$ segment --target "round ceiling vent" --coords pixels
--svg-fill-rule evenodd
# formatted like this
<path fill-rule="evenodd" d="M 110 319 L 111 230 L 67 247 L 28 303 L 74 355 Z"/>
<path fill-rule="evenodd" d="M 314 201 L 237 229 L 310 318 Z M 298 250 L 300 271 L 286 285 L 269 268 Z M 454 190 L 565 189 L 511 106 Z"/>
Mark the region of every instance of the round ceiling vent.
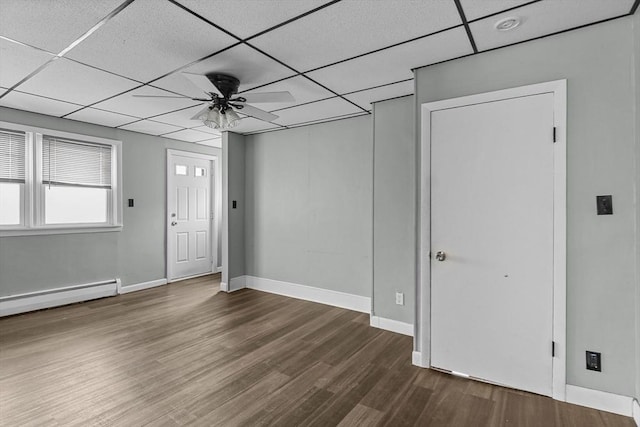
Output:
<path fill-rule="evenodd" d="M 508 17 L 502 19 L 497 22 L 496 21 L 495 28 L 499 31 L 508 31 L 513 29 L 519 26 L 521 22 L 520 18 L 516 17 Z"/>

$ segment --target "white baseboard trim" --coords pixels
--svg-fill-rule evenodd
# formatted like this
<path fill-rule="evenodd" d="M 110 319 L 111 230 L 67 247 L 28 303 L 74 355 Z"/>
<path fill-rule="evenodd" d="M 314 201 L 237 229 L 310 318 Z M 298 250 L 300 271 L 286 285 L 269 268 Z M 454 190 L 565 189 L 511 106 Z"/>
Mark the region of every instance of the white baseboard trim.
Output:
<path fill-rule="evenodd" d="M 411 324 L 395 320 L 371 315 L 370 318 L 370 326 L 409 336 L 414 336 L 414 329 L 413 324 Z"/>
<path fill-rule="evenodd" d="M 227 292 L 228 292 L 229 287 L 228 287 L 227 283 L 223 282 L 220 282 L 220 291 Z"/>
<path fill-rule="evenodd" d="M 242 289 L 246 288 L 247 276 L 239 276 L 230 279 L 228 288 L 228 292 L 233 292 Z"/>
<path fill-rule="evenodd" d="M 415 367 L 416 366 L 424 368 L 429 368 L 429 366 L 423 366 L 422 361 L 422 353 L 417 351 L 413 351 L 412 354 L 412 363 Z"/>
<path fill-rule="evenodd" d="M 371 307 L 371 299 L 366 297 L 304 285 L 252 276 L 245 276 L 245 286 L 248 288 L 290 297 L 329 305 L 347 309 L 364 313 L 370 313 Z"/>
<path fill-rule="evenodd" d="M 631 417 L 632 413 L 633 398 L 606 392 L 567 384 L 566 387 L 566 402 L 626 416 Z"/>
<path fill-rule="evenodd" d="M 118 293 L 120 294 L 124 294 L 138 291 L 155 287 L 165 285 L 168 283 L 166 278 L 161 278 L 163 279 L 158 279 L 150 281 L 124 286 L 119 286 Z"/>
<path fill-rule="evenodd" d="M 636 401 L 634 398 L 632 405 L 632 415 L 635 422 L 638 427 L 640 427 L 640 404 L 637 399 Z"/>
<path fill-rule="evenodd" d="M 104 297 L 118 295 L 119 279 L 112 280 L 71 286 L 2 297 L 0 297 L 0 317 L 32 311 L 75 303 Z"/>

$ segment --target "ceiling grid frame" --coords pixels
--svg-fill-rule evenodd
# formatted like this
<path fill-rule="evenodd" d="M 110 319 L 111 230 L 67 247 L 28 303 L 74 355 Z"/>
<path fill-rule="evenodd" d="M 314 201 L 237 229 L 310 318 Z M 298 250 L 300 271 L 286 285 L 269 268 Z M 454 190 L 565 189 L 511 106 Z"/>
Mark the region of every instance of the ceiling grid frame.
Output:
<path fill-rule="evenodd" d="M 634 14 L 638 8 L 640 0 L 634 0 L 629 12 L 534 37 L 512 43 L 486 49 L 478 49 L 470 24 L 508 12 L 522 10 L 544 0 L 534 0 L 479 16 L 467 20 L 462 0 L 450 0 L 455 6 L 460 16 L 461 23 L 365 52 L 302 71 L 290 65 L 268 52 L 249 42 L 273 31 L 347 0 L 332 0 L 243 38 L 224 28 L 224 24 L 213 22 L 183 4 L 178 0 L 165 0 L 236 40 L 236 42 L 203 57 L 192 61 L 162 75 L 144 82 L 73 58 L 66 58 L 65 55 L 112 19 L 137 0 L 124 0 L 119 6 L 95 24 L 57 54 L 24 42 L 0 34 L 1 39 L 52 55 L 52 58 L 0 93 L 0 100 L 14 91 L 55 101 L 69 102 L 28 92 L 19 91 L 19 86 L 46 69 L 55 61 L 63 57 L 78 64 L 138 83 L 133 88 L 120 92 L 86 105 L 79 105 L 79 108 L 59 117 L 67 117 L 86 108 L 134 117 L 127 113 L 100 108 L 98 104 L 147 86 L 178 95 L 183 95 L 167 88 L 156 87 L 153 83 L 165 77 L 178 73 L 240 45 L 245 45 L 290 70 L 295 74 L 255 86 L 238 93 L 243 93 L 298 77 L 304 78 L 335 95 L 272 110 L 276 112 L 300 107 L 334 98 L 339 98 L 355 107 L 362 112 L 331 117 L 335 120 L 369 114 L 371 110 L 365 109 L 345 96 L 413 80 L 409 79 L 390 82 L 352 91 L 337 91 L 307 75 L 308 73 L 343 63 L 369 55 L 391 49 L 417 40 L 427 38 L 463 26 L 473 49 L 472 53 L 412 68 L 412 70 L 523 43 L 567 32 Z M 327 121 L 331 119 L 318 119 L 287 125 L 267 123 L 277 128 L 246 132 L 247 134 L 267 132 L 312 124 Z M 121 127 L 145 120 L 150 120 L 163 115 L 178 112 L 193 107 L 187 107 L 172 109 L 146 117 L 137 117 L 132 121 L 116 127 Z M 181 130 L 189 130 L 202 125 L 196 122 L 193 127 L 185 127 Z"/>
<path fill-rule="evenodd" d="M 83 41 L 130 5 L 135 0 L 125 0 L 124 2 L 75 40 L 44 64 L 33 71 L 11 87 L 4 93 L 0 95 L 0 99 L 25 82 L 43 70 L 56 60 L 65 56 L 66 54 Z"/>

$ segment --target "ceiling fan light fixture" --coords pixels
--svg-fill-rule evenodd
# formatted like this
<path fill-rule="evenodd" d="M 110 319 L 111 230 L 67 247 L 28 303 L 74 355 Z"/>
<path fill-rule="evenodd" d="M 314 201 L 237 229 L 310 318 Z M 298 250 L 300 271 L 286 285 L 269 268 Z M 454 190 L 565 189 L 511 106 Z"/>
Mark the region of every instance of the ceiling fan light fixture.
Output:
<path fill-rule="evenodd" d="M 207 111 L 203 112 L 197 119 L 202 121 L 205 126 L 215 129 L 220 129 L 220 114 L 217 108 L 212 107 Z"/>
<path fill-rule="evenodd" d="M 225 112 L 224 116 L 226 117 L 226 128 L 232 128 L 238 125 L 240 120 L 240 116 L 233 110 L 228 108 Z"/>
<path fill-rule="evenodd" d="M 226 109 L 225 111 L 221 111 L 216 105 L 197 117 L 197 119 L 202 121 L 204 125 L 214 129 L 225 130 L 235 127 L 238 123 L 240 119 L 239 115 L 231 109 Z"/>

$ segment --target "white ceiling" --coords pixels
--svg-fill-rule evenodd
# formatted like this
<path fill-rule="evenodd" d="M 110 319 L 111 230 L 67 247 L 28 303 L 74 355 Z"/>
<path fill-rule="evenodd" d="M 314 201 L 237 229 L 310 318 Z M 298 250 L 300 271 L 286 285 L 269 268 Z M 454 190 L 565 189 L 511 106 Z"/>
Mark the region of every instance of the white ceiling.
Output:
<path fill-rule="evenodd" d="M 245 117 L 233 131 L 244 134 L 268 131 L 370 113 L 373 102 L 414 93 L 411 69 L 537 38 L 629 14 L 634 0 L 315 0 L 55 0 L 1 0 L 0 27 L 0 105 L 34 112 L 192 142 L 219 146 L 220 133 L 189 119 L 203 106 L 187 98 L 140 98 L 133 95 L 202 97 L 201 91 L 179 74 L 183 71 L 201 74 L 217 71 L 233 75 L 241 79 L 240 92 L 290 91 L 297 100 L 293 103 L 256 105 L 279 116 L 271 123 Z M 497 20 L 510 16 L 520 17 L 522 24 L 510 32 L 498 32 L 493 28 Z"/>

